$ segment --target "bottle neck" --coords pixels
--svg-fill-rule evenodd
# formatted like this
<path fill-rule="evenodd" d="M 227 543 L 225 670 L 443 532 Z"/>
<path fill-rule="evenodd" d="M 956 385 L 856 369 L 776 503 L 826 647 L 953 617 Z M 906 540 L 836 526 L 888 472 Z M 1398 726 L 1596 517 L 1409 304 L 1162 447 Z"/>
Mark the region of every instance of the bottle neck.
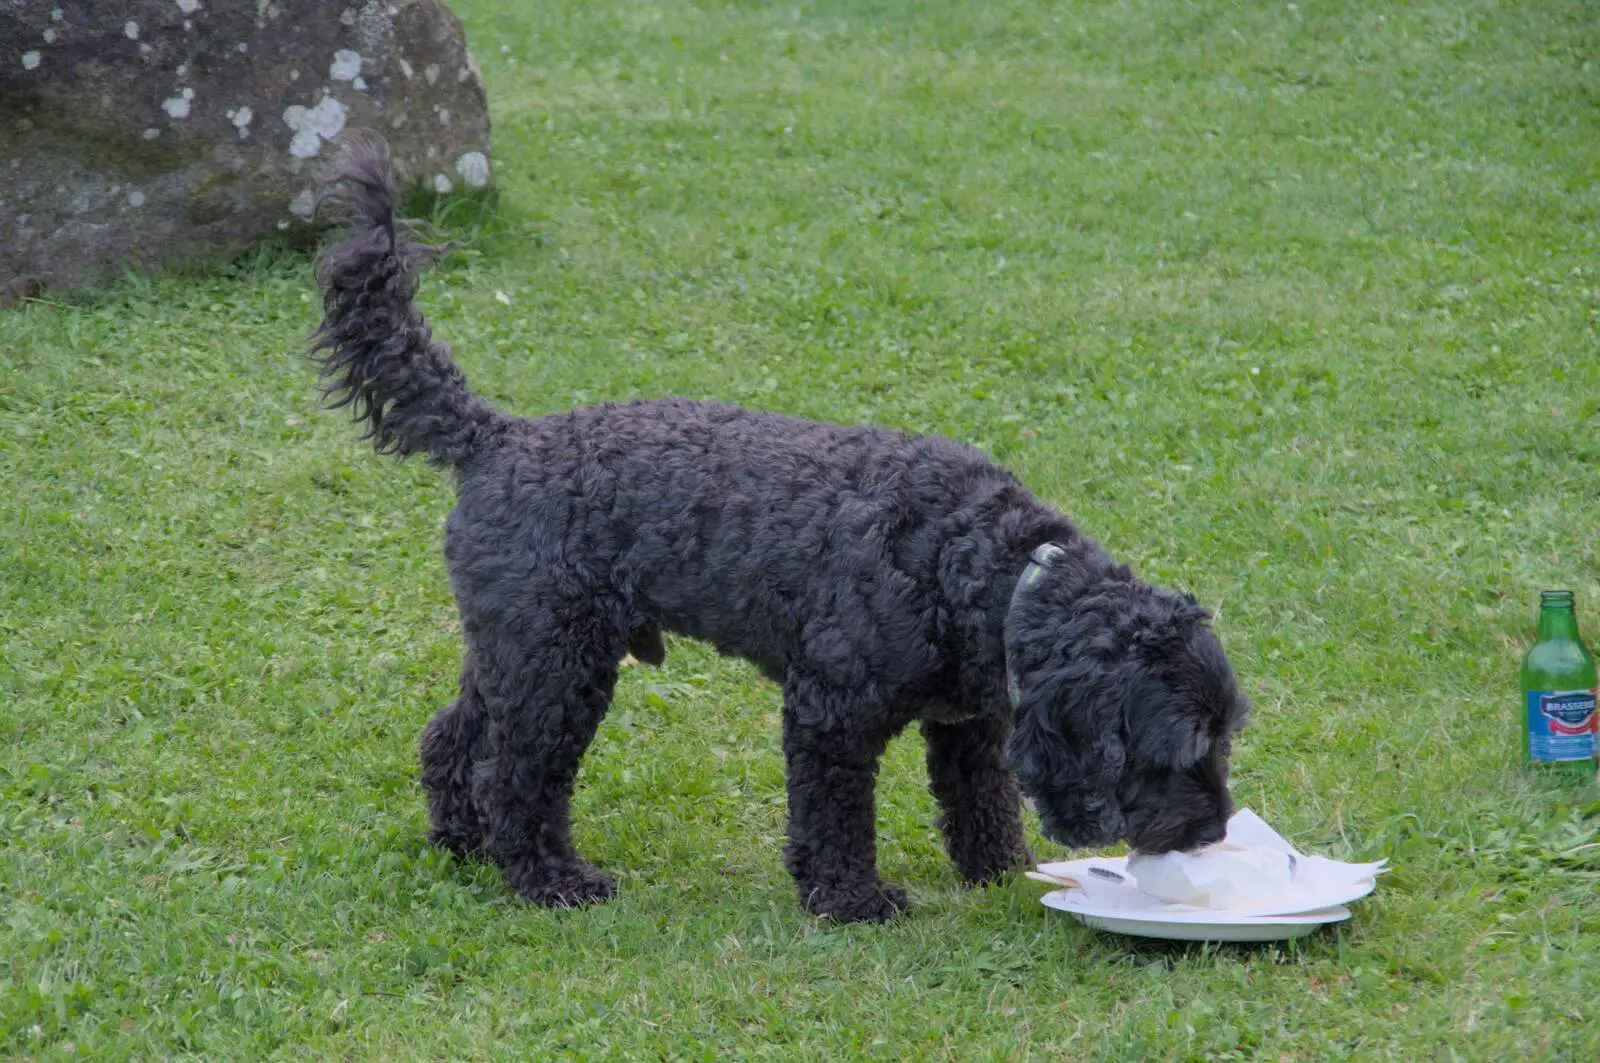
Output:
<path fill-rule="evenodd" d="M 1579 637 L 1574 610 L 1571 604 L 1546 604 L 1540 610 L 1537 632 L 1537 640 L 1542 642 L 1560 640 L 1578 641 Z"/>

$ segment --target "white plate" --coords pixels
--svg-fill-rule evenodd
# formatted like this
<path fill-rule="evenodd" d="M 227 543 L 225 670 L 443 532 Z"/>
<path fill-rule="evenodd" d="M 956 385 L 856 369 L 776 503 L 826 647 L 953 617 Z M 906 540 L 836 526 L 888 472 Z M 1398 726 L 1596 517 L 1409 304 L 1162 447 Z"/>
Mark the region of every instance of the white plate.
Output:
<path fill-rule="evenodd" d="M 1197 910 L 1134 915 L 1125 910 L 1096 905 L 1081 890 L 1058 890 L 1045 895 L 1041 900 L 1046 906 L 1067 912 L 1090 927 L 1124 935 L 1170 940 L 1226 942 L 1260 942 L 1295 939 L 1310 934 L 1321 926 L 1349 919 L 1351 911 L 1341 906 L 1290 915 L 1266 916 L 1237 916 L 1224 912 Z"/>
<path fill-rule="evenodd" d="M 1116 917 L 1131 916 L 1144 919 L 1171 920 L 1184 913 L 1235 922 L 1244 918 L 1292 915 L 1337 907 L 1365 897 L 1375 889 L 1376 879 L 1372 873 L 1361 873 L 1379 865 L 1344 865 L 1357 879 L 1325 877 L 1320 872 L 1342 866 L 1320 857 L 1300 857 L 1290 891 L 1283 898 L 1232 910 L 1207 909 L 1167 903 L 1139 891 L 1123 857 L 1102 857 L 1044 864 L 1037 869 L 1047 875 L 1074 880 L 1095 904 L 1095 911 Z M 1095 873 L 1095 868 L 1119 877 L 1119 882 Z"/>
<path fill-rule="evenodd" d="M 1343 906 L 1371 893 L 1387 862 L 1353 863 L 1297 853 L 1291 845 L 1249 809 L 1240 809 L 1229 819 L 1226 840 L 1235 845 L 1276 850 L 1291 856 L 1291 879 L 1278 897 L 1225 909 L 1172 904 L 1142 892 L 1128 870 L 1126 857 L 1102 857 L 1043 864 L 1036 871 L 1055 879 L 1065 879 L 1073 888 L 1055 891 L 1042 899 L 1046 906 L 1068 912 L 1086 924 L 1101 929 L 1138 936 L 1182 940 L 1233 941 L 1269 941 L 1301 937 L 1323 925 L 1349 919 L 1351 912 Z"/>

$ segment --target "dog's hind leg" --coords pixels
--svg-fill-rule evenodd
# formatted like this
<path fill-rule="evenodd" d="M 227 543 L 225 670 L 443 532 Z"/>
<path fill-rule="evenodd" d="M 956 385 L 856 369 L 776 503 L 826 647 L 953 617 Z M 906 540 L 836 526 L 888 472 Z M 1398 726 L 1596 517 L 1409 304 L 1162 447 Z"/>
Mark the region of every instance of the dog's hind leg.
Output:
<path fill-rule="evenodd" d="M 864 715 L 850 704 L 851 695 L 808 680 L 791 670 L 784 682 L 783 744 L 786 761 L 789 805 L 788 843 L 784 851 L 785 864 L 797 883 L 801 903 L 809 912 L 843 921 L 885 921 L 909 905 L 904 889 L 881 882 L 876 868 L 874 788 L 879 759 L 892 733 L 885 731 L 864 732 L 851 724 Z"/>
<path fill-rule="evenodd" d="M 422 782 L 427 796 L 431 828 L 429 841 L 463 858 L 481 855 L 484 833 L 482 818 L 472 796 L 472 776 L 475 762 L 483 756 L 487 718 L 470 656 L 464 664 L 457 699 L 434 716 L 422 733 L 420 744 Z"/>
<path fill-rule="evenodd" d="M 1009 728 L 1006 722 L 990 715 L 956 723 L 922 722 L 930 787 L 942 810 L 940 824 L 948 852 L 961 875 L 971 883 L 990 882 L 1017 868 L 1032 863 L 1020 816 L 1020 798 L 1015 778 L 1007 766 L 1004 751 Z"/>
<path fill-rule="evenodd" d="M 527 900 L 551 907 L 567 907 L 606 899 L 615 893 L 615 882 L 582 858 L 571 844 L 570 803 L 579 764 L 610 701 L 626 643 L 626 631 L 613 629 L 595 612 L 579 605 L 539 610 L 512 617 L 476 618 L 464 624 L 476 663 L 477 680 L 487 719 L 484 753 L 474 772 L 473 799 L 487 826 L 484 849 L 502 867 L 511 886 Z"/>

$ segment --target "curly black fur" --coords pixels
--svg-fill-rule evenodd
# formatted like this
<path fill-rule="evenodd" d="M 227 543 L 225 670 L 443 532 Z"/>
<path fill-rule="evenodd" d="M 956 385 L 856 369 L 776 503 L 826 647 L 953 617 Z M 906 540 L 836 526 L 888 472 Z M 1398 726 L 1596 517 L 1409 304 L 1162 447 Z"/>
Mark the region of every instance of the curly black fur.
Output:
<path fill-rule="evenodd" d="M 977 450 L 947 439 L 824 424 L 711 403 L 665 398 L 520 420 L 476 398 L 413 304 L 420 250 L 399 235 L 383 145 L 355 139 L 339 173 L 355 224 L 320 266 L 327 315 L 314 344 L 334 403 L 352 405 L 380 450 L 424 454 L 457 472 L 457 497 L 444 548 L 467 647 L 458 698 L 427 725 L 420 745 L 434 841 L 459 853 L 492 857 L 523 897 L 548 905 L 573 905 L 611 896 L 616 884 L 573 849 L 568 809 L 579 762 L 608 706 L 624 654 L 660 661 L 662 629 L 693 637 L 750 660 L 781 685 L 790 818 L 785 859 L 807 910 L 845 920 L 884 919 L 906 906 L 905 892 L 880 881 L 875 865 L 874 780 L 886 742 L 914 720 L 920 724 L 949 854 L 965 878 L 984 883 L 1028 861 L 1017 787 L 1035 800 L 1046 836 L 1074 847 L 1128 841 L 1151 852 L 1190 847 L 1220 838 L 1231 807 L 1226 781 L 1228 748 L 1248 709 L 1204 612 L 1189 598 L 1148 586 Z M 1012 608 L 1011 598 L 1032 549 L 1053 540 L 1063 551 Z M 1018 684 L 1017 707 L 1007 697 L 1008 656 Z"/>

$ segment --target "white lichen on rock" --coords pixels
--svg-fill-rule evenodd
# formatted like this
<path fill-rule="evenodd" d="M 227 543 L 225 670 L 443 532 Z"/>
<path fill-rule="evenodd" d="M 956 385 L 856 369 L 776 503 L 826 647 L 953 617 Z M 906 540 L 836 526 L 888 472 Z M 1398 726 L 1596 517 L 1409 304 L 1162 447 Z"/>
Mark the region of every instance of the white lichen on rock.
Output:
<path fill-rule="evenodd" d="M 436 175 L 433 182 L 435 190 L 441 194 L 447 194 L 452 191 L 453 185 L 447 176 L 441 173 Z"/>
<path fill-rule="evenodd" d="M 36 50 L 22 53 L 21 60 L 22 65 L 25 70 L 34 70 L 40 65 L 41 59 L 41 53 Z"/>
<path fill-rule="evenodd" d="M 331 140 L 343 130 L 346 119 L 345 107 L 333 95 L 325 95 L 317 105 L 309 109 L 300 105 L 292 105 L 284 111 L 283 122 L 295 132 L 288 149 L 295 158 L 311 158 L 319 153 L 322 140 Z"/>
<path fill-rule="evenodd" d="M 241 106 L 226 113 L 228 118 L 237 129 L 241 139 L 248 136 L 248 127 L 253 119 L 253 110 L 247 106 Z"/>
<path fill-rule="evenodd" d="M 481 188 L 487 184 L 489 177 L 489 164 L 486 155 L 479 151 L 471 151 L 460 156 L 456 163 L 456 169 L 468 187 Z"/>
<path fill-rule="evenodd" d="M 289 210 L 297 216 L 308 220 L 314 215 L 316 204 L 316 197 L 312 190 L 307 188 L 296 194 L 290 201 Z"/>
<path fill-rule="evenodd" d="M 350 49 L 341 49 L 335 52 L 333 61 L 329 69 L 329 77 L 335 81 L 352 81 L 361 74 L 363 62 L 362 55 Z"/>
<path fill-rule="evenodd" d="M 139 38 L 140 30 L 139 24 L 133 20 L 127 20 L 124 25 L 124 33 L 127 38 L 131 40 L 136 40 Z"/>
<path fill-rule="evenodd" d="M 195 94 L 192 88 L 184 87 L 179 95 L 163 101 L 162 108 L 173 120 L 186 118 L 190 113 L 192 100 Z"/>
<path fill-rule="evenodd" d="M 199 0 L 176 0 L 178 8 L 185 14 L 192 14 L 201 7 Z"/>

